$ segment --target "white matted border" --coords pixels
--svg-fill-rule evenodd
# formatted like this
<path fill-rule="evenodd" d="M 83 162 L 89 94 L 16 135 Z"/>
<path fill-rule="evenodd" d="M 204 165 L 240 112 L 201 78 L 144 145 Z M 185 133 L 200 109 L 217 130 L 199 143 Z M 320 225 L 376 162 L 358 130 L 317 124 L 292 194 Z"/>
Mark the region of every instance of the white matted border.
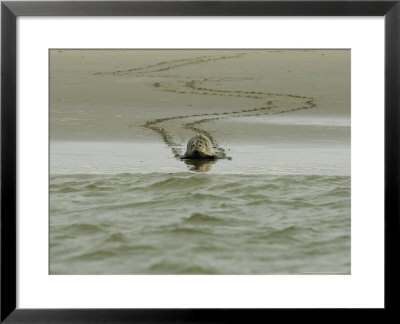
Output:
<path fill-rule="evenodd" d="M 384 18 L 355 17 L 322 18 L 234 17 L 214 18 L 192 17 L 66 18 L 18 17 L 18 67 L 18 121 L 17 128 L 18 148 L 17 288 L 17 308 L 207 308 L 338 307 L 384 307 Z M 74 276 L 48 275 L 48 48 L 322 48 L 350 48 L 352 60 L 352 200 L 351 216 L 352 236 L 351 275 L 330 275 L 274 276 L 270 275 L 214 276 L 164 276 L 160 275 Z"/>

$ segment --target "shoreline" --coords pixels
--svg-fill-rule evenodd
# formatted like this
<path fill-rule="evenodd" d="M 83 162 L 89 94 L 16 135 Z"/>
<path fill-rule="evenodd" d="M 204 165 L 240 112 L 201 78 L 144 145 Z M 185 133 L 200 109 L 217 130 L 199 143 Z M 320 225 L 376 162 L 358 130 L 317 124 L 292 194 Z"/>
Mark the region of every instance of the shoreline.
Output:
<path fill-rule="evenodd" d="M 238 143 L 234 145 L 221 145 L 231 159 L 218 159 L 212 162 L 190 163 L 191 161 L 181 160 L 175 157 L 169 148 L 161 142 L 70 142 L 60 141 L 50 143 L 50 174 L 75 174 L 112 173 L 116 174 L 125 173 L 178 173 L 191 171 L 208 172 L 215 174 L 272 174 L 276 173 L 298 175 L 302 174 L 327 175 L 351 175 L 351 165 L 350 160 L 351 152 L 350 145 L 334 143 L 313 142 L 308 145 L 299 145 L 295 143 L 281 144 L 252 143 L 251 145 Z M 183 146 L 180 153 L 184 153 Z"/>

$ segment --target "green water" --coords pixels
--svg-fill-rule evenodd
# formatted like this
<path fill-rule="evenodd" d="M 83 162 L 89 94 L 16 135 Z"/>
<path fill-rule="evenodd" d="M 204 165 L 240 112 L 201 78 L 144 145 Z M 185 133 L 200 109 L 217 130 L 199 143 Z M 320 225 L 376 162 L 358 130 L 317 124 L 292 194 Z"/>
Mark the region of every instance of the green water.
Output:
<path fill-rule="evenodd" d="M 176 173 L 67 174 L 50 175 L 50 274 L 263 274 L 350 273 L 350 177 L 341 175 L 322 176 L 314 175 L 222 174 L 202 173 L 188 171 Z"/>

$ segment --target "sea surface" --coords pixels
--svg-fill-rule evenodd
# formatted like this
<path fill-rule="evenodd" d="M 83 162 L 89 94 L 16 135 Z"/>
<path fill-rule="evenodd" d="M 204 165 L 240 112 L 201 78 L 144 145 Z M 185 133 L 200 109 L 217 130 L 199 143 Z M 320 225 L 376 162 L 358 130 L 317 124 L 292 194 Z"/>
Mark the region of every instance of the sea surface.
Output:
<path fill-rule="evenodd" d="M 175 158 L 163 143 L 69 142 L 52 142 L 50 148 L 50 274 L 350 274 L 351 210 L 350 150 L 348 145 L 319 143 L 307 146 L 294 143 L 283 145 L 262 144 L 229 146 L 230 160 L 225 159 L 203 166 L 187 164 Z"/>

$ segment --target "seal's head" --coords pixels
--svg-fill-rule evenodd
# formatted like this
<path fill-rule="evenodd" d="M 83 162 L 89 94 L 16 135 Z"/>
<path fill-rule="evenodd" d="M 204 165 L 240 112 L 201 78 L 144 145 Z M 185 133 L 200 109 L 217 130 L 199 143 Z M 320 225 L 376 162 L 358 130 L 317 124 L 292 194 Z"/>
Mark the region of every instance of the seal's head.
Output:
<path fill-rule="evenodd" d="M 197 155 L 206 154 L 206 153 L 208 150 L 205 142 L 201 139 L 195 139 L 191 144 L 191 149 L 192 155 Z"/>
<path fill-rule="evenodd" d="M 215 153 L 214 153 L 211 141 L 205 136 L 203 135 L 196 135 L 190 139 L 187 145 L 187 150 L 184 156 L 184 158 L 194 159 L 209 158 L 215 158 Z"/>

